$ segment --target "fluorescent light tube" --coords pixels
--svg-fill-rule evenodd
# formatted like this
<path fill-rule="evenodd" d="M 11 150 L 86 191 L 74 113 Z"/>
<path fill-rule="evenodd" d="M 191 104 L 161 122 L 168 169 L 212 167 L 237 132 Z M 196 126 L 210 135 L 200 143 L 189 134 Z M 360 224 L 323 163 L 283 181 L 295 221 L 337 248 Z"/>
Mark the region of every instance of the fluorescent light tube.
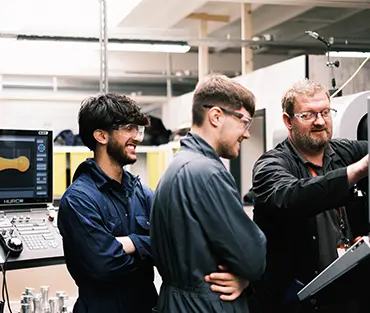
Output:
<path fill-rule="evenodd" d="M 366 58 L 370 56 L 370 52 L 365 52 L 347 51 L 331 51 L 329 52 L 330 57 L 334 57 L 353 58 Z M 326 55 L 327 57 L 327 52 Z"/>
<path fill-rule="evenodd" d="M 157 52 L 180 53 L 185 53 L 190 50 L 190 46 L 185 44 L 179 44 L 145 43 L 108 43 L 108 51 L 122 51 L 145 52 Z"/>
<path fill-rule="evenodd" d="M 10 46 L 22 48 L 45 49 L 74 49 L 99 50 L 100 46 L 98 42 L 61 41 L 45 40 L 26 40 L 28 39 L 17 40 L 14 38 L 0 38 L 0 44 L 1 48 L 10 47 Z M 189 51 L 191 47 L 185 43 L 179 42 L 170 43 L 152 42 L 109 42 L 107 46 L 107 51 L 117 51 L 140 52 L 156 52 L 179 53 L 185 53 Z"/>

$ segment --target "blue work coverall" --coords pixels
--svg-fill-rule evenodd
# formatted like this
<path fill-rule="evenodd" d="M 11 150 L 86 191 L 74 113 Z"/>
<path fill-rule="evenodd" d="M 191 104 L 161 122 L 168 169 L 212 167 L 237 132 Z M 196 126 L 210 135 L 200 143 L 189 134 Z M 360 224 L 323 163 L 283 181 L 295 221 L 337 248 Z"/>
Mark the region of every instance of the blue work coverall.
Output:
<path fill-rule="evenodd" d="M 58 217 L 58 226 L 63 239 L 63 244 L 66 264 L 69 271 L 79 289 L 79 296 L 73 310 L 74 313 L 151 313 L 151 309 L 156 306 L 157 294 L 153 281 L 154 277 L 152 255 L 150 247 L 149 228 L 149 219 L 153 193 L 148 187 L 142 185 L 138 178 L 124 170 L 121 184 L 111 178 L 103 172 L 93 159 L 88 159 L 78 167 L 74 176 L 74 180 L 61 199 Z M 136 247 L 136 253 L 128 254 L 124 251 L 120 242 L 115 237 L 129 236 Z"/>

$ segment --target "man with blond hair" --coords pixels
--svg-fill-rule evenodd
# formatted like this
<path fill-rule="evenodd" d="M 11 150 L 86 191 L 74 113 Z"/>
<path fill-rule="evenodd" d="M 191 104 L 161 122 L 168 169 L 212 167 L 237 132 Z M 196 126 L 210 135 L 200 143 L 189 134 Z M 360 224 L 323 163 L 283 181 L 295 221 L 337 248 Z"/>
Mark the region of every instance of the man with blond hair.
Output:
<path fill-rule="evenodd" d="M 253 170 L 253 186 L 251 192 L 254 199 L 254 219 L 266 235 L 268 244 L 267 255 L 267 268 L 261 284 L 257 288 L 258 307 L 255 312 L 267 313 L 272 312 L 319 312 L 365 312 L 358 297 L 345 286 L 350 284 L 350 278 L 341 284 L 336 282 L 317 298 L 314 306 L 305 307 L 297 302 L 297 292 L 319 274 L 353 243 L 354 237 L 352 230 L 349 215 L 365 207 L 364 203 L 360 204 L 354 188 L 359 181 L 367 176 L 368 170 L 367 142 L 343 139 L 332 139 L 332 124 L 336 111 L 332 108 L 329 94 L 326 88 L 317 82 L 308 79 L 295 83 L 285 94 L 282 99 L 283 120 L 288 132 L 288 137 L 274 148 L 261 156 L 257 161 Z"/>

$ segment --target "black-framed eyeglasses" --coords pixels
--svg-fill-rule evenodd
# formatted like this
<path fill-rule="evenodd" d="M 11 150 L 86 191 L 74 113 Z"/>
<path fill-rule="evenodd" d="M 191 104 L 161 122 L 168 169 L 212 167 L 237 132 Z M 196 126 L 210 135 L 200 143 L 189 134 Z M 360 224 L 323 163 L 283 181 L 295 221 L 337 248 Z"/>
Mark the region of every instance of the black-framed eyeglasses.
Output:
<path fill-rule="evenodd" d="M 204 104 L 203 107 L 206 108 L 210 109 L 216 107 L 214 108 L 218 108 L 227 114 L 229 114 L 234 116 L 241 120 L 244 124 L 245 131 L 248 131 L 251 126 L 252 122 L 253 122 L 253 118 L 245 116 L 241 113 L 237 112 L 234 111 L 223 107 Z"/>
<path fill-rule="evenodd" d="M 143 140 L 145 131 L 145 126 L 135 124 L 129 123 L 131 124 L 124 124 L 117 121 L 116 123 L 112 125 L 112 129 L 115 130 L 119 130 L 123 131 L 123 135 L 136 139 Z"/>
<path fill-rule="evenodd" d="M 304 122 L 314 122 L 317 118 L 319 114 L 324 120 L 328 120 L 335 117 L 337 112 L 337 110 L 332 108 L 327 108 L 319 112 L 315 112 L 311 111 L 304 112 L 292 114 L 291 116 L 294 117 L 301 119 Z"/>

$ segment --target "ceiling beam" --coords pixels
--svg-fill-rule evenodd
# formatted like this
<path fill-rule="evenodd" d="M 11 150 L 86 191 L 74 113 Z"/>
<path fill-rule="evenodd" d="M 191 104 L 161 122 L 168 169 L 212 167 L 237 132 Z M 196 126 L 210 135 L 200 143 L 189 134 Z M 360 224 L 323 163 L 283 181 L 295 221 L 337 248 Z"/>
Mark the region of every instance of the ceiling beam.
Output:
<path fill-rule="evenodd" d="M 313 7 L 309 6 L 264 6 L 255 12 L 254 25 L 254 32 L 256 35 L 261 34 L 266 32 L 272 28 L 296 17 L 308 11 Z"/>
<path fill-rule="evenodd" d="M 167 29 L 172 27 L 181 20 L 185 18 L 190 14 L 194 12 L 205 4 L 208 0 L 170 0 L 172 1 L 164 0 L 143 0 L 119 23 L 119 27 L 137 27 L 138 24 L 143 28 L 156 28 Z"/>
<path fill-rule="evenodd" d="M 335 24 L 352 16 L 362 11 L 363 10 L 358 8 L 354 10 L 352 10 L 329 22 L 324 22 L 326 21 L 324 19 L 320 24 L 318 20 L 309 30 L 318 32 L 322 29 L 333 28 L 335 29 Z M 304 37 L 308 39 L 309 37 L 304 33 L 303 32 L 296 29 L 292 29 L 292 31 L 288 34 L 284 34 L 284 40 L 296 40 L 300 38 Z M 356 43 L 361 44 L 361 43 L 354 40 L 355 45 Z M 322 35 L 321 32 L 320 35 Z"/>
<path fill-rule="evenodd" d="M 285 22 L 302 14 L 312 8 L 309 6 L 280 6 L 276 5 L 268 6 L 267 5 L 260 7 L 257 11 L 252 12 L 252 16 L 253 34 L 256 35 L 262 34 L 266 32 L 270 29 Z M 241 23 L 239 18 L 237 21 L 226 26 L 211 34 L 212 36 L 216 37 L 220 37 L 227 38 L 229 34 L 234 34 L 233 39 L 237 39 L 241 38 Z M 226 45 L 222 47 L 218 47 L 214 52 L 221 52 L 228 47 L 226 42 Z"/>
<path fill-rule="evenodd" d="M 190 19 L 194 19 L 206 21 L 221 22 L 227 23 L 230 19 L 230 16 L 226 15 L 221 15 L 202 13 L 191 13 L 185 18 Z"/>

